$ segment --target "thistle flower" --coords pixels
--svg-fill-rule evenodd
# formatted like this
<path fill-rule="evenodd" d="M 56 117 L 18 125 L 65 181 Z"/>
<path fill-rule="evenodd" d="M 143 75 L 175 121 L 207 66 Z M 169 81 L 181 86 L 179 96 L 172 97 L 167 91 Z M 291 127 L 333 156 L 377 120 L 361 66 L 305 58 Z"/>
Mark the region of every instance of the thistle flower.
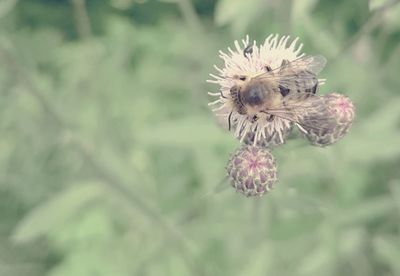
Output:
<path fill-rule="evenodd" d="M 213 79 L 207 82 L 218 84 L 220 87 L 218 93 L 209 92 L 209 95 L 218 98 L 208 104 L 214 106 L 213 110 L 216 116 L 220 116 L 226 118 L 235 135 L 241 142 L 245 141 L 248 134 L 254 133 L 253 145 L 257 145 L 258 141 L 265 140 L 276 140 L 278 144 L 282 144 L 293 123 L 287 119 L 275 117 L 274 120 L 269 120 L 267 115 L 262 114 L 255 120 L 254 115 L 240 114 L 235 108 L 233 99 L 230 92 L 231 88 L 236 85 L 238 76 L 243 76 L 250 77 L 264 73 L 267 67 L 273 70 L 280 67 L 283 60 L 293 61 L 305 55 L 301 53 L 302 44 L 297 45 L 298 37 L 288 44 L 290 36 L 269 35 L 265 40 L 263 44 L 257 46 L 256 41 L 250 42 L 248 35 L 242 42 L 242 47 L 238 41 L 234 41 L 235 49 L 228 48 L 229 54 L 220 51 L 219 56 L 224 62 L 224 67 L 220 68 L 214 65 L 219 75 L 209 74 Z M 248 46 L 252 46 L 252 51 L 247 51 Z M 321 85 L 325 80 L 318 80 Z M 226 110 L 228 112 L 220 112 Z"/>
<path fill-rule="evenodd" d="M 231 157 L 226 167 L 228 176 L 233 187 L 239 192 L 247 196 L 261 196 L 272 189 L 277 180 L 277 169 L 275 159 L 269 150 L 270 149 L 246 145 L 244 145 L 236 151 Z"/>
<path fill-rule="evenodd" d="M 283 144 L 291 133 L 292 127 L 288 128 L 286 128 L 281 132 L 274 132 L 271 136 L 261 137 L 257 140 L 255 145 L 259 147 L 274 147 Z M 247 145 L 254 145 L 255 133 L 256 132 L 248 132 L 245 136 L 243 140 L 243 143 Z"/>
<path fill-rule="evenodd" d="M 314 112 L 310 113 L 302 119 L 301 123 L 304 129 L 303 134 L 310 142 L 313 145 L 322 147 L 330 145 L 336 142 L 346 135 L 351 126 L 355 116 L 355 107 L 349 98 L 343 95 L 336 93 L 333 93 L 325 95 L 319 97 L 321 100 Z"/>

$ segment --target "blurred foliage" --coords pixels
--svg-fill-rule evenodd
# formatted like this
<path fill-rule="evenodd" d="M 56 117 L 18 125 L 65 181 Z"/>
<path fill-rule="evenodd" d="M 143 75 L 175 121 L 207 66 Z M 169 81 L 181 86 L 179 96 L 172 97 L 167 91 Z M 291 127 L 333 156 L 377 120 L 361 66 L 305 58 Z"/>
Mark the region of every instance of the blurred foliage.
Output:
<path fill-rule="evenodd" d="M 117 275 L 360 275 L 400 275 L 400 93 L 400 4 L 395 0 L 281 0 L 218 0 L 147 0 L 37 0 L 33 1 L 1 0 L 0 5 L 0 210 L 0 275 L 102 276 Z M 274 191 L 260 199 L 244 198 L 223 181 L 228 155 L 239 145 L 232 136 L 219 129 L 207 105 L 207 92 L 218 88 L 205 83 L 214 63 L 221 64 L 217 56 L 218 49 L 225 49 L 246 34 L 259 41 L 274 32 L 300 37 L 306 53 L 319 53 L 328 57 L 328 64 L 321 76 L 328 79 L 321 92 L 339 91 L 351 97 L 357 108 L 357 119 L 350 134 L 334 146 L 323 149 L 308 146 L 305 141 L 293 140 L 273 151 L 279 164 L 280 183 Z"/>

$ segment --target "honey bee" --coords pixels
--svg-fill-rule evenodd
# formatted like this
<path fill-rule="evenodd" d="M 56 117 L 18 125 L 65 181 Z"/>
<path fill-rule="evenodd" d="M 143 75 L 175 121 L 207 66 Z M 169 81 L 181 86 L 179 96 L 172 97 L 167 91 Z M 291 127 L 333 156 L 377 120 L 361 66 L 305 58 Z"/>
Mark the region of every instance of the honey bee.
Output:
<path fill-rule="evenodd" d="M 316 93 L 319 84 L 317 76 L 324 67 L 326 63 L 326 59 L 322 56 L 304 56 L 291 61 L 284 59 L 279 67 L 273 70 L 270 66 L 265 66 L 263 73 L 253 76 L 234 76 L 236 83 L 230 90 L 230 95 L 233 105 L 233 109 L 228 118 L 229 130 L 231 125 L 231 117 L 233 110 L 242 115 L 247 115 L 253 122 L 263 116 L 269 121 L 274 120 L 275 116 L 290 120 L 296 122 L 301 115 L 301 113 L 306 111 L 306 107 L 303 103 L 310 97 Z M 252 49 L 250 45 L 242 52 L 245 57 L 252 54 Z"/>

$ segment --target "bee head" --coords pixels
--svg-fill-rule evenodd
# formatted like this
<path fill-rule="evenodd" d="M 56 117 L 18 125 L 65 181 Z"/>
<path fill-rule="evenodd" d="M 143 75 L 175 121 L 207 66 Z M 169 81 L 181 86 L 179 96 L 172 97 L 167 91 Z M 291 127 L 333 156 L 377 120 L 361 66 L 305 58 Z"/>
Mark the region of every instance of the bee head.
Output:
<path fill-rule="evenodd" d="M 242 101 L 241 92 L 241 88 L 239 85 L 235 85 L 231 87 L 230 92 L 231 97 L 234 105 L 238 113 L 243 115 L 246 114 L 246 109 Z"/>

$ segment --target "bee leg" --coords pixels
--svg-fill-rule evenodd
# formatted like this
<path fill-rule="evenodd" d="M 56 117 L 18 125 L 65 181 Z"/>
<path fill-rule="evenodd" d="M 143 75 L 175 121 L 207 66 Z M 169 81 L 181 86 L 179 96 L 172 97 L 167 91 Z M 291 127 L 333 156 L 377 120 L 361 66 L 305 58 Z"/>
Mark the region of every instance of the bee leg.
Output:
<path fill-rule="evenodd" d="M 229 132 L 231 129 L 231 120 L 232 112 L 234 111 L 231 111 L 228 117 L 228 128 Z"/>
<path fill-rule="evenodd" d="M 240 89 L 238 85 L 235 85 L 230 88 L 230 93 L 232 97 L 236 98 L 238 94 Z"/>
<path fill-rule="evenodd" d="M 222 91 L 220 89 L 220 96 L 225 99 L 227 99 L 227 97 L 223 95 Z"/>
<path fill-rule="evenodd" d="M 289 60 L 285 59 L 283 59 L 280 67 L 280 71 L 281 71 L 287 68 L 290 63 Z"/>
<path fill-rule="evenodd" d="M 253 52 L 253 47 L 252 45 L 248 45 L 248 47 L 247 45 L 243 51 L 243 55 L 246 57 L 248 57 L 249 54 L 250 56 Z"/>
<path fill-rule="evenodd" d="M 267 114 L 268 116 L 266 120 L 269 122 L 273 121 L 273 120 L 275 117 L 275 115 L 269 114 L 269 113 L 265 111 L 260 111 L 263 113 Z"/>
<path fill-rule="evenodd" d="M 258 116 L 256 115 L 253 116 L 251 122 L 252 120 L 252 123 L 256 122 L 258 120 Z"/>
<path fill-rule="evenodd" d="M 315 85 L 312 89 L 311 92 L 314 94 L 316 94 L 318 86 L 318 83 L 316 84 Z"/>
<path fill-rule="evenodd" d="M 289 65 L 289 61 L 287 59 L 283 59 L 281 65 L 281 67 L 285 67 L 288 63 Z"/>

